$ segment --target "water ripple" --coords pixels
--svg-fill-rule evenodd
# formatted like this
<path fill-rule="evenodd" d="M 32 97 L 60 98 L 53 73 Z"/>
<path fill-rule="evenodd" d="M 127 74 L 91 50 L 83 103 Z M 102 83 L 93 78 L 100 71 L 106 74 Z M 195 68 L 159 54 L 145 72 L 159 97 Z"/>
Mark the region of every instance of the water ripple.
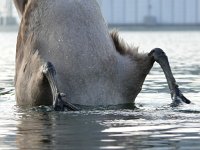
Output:
<path fill-rule="evenodd" d="M 13 82 L 14 74 L 15 44 L 17 33 L 0 33 L 0 40 L 1 43 L 0 48 L 1 52 L 0 59 L 0 108 L 1 112 L 0 119 L 0 145 L 1 149 L 64 149 L 149 149 L 199 149 L 200 131 L 199 125 L 200 119 L 200 66 L 199 62 L 200 58 L 200 46 L 199 42 L 200 36 L 200 32 L 169 32 L 161 31 L 159 32 L 123 32 L 122 35 L 126 41 L 130 42 L 134 41 L 135 45 L 139 45 L 141 51 L 147 52 L 156 47 L 160 47 L 164 49 L 169 57 L 170 63 L 177 82 L 184 93 L 193 103 L 190 105 L 185 105 L 175 108 L 170 108 L 171 99 L 165 77 L 158 64 L 155 64 L 144 84 L 142 91 L 136 99 L 136 104 L 137 108 L 131 109 L 113 109 L 115 107 L 84 110 L 76 112 L 54 112 L 52 108 L 43 106 L 31 108 L 21 108 L 16 105 L 15 101 L 14 80 Z"/>

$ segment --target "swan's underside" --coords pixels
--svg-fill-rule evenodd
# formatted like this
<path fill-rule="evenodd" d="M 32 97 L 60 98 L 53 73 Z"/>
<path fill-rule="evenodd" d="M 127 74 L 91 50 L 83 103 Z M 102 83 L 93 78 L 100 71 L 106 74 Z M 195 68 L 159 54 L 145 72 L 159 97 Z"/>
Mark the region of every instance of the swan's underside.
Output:
<path fill-rule="evenodd" d="M 82 105 L 93 106 L 104 105 L 102 106 L 133 103 L 138 94 L 141 90 L 144 81 L 155 61 L 159 63 L 163 69 L 167 79 L 172 96 L 174 100 L 182 100 L 189 103 L 179 90 L 170 68 L 167 57 L 161 49 L 154 49 L 148 54 L 140 54 L 137 49 L 126 44 L 118 35 L 116 31 L 109 33 L 107 26 L 101 14 L 100 8 L 95 0 L 89 0 L 85 1 L 81 0 L 33 0 L 15 0 L 16 6 L 22 16 L 22 20 L 20 26 L 17 43 L 16 60 L 16 68 L 15 83 L 17 104 L 25 106 L 48 105 L 53 105 L 56 110 L 64 110 L 65 107 L 71 110 L 76 110 L 75 104 Z"/>

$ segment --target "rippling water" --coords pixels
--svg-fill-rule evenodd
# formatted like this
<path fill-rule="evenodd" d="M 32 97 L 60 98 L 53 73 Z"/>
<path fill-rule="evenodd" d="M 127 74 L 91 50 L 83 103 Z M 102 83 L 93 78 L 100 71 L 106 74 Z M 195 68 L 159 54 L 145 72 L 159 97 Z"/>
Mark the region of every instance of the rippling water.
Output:
<path fill-rule="evenodd" d="M 175 77 L 182 90 L 186 94 L 184 95 L 194 102 L 190 105 L 184 105 L 177 108 L 171 108 L 169 105 L 171 101 L 166 81 L 160 68 L 156 63 L 146 80 L 141 93 L 136 100 L 136 105 L 139 109 L 133 110 L 126 109 L 116 110 L 94 110 L 75 112 L 53 112 L 49 107 L 43 107 L 28 109 L 21 109 L 15 106 L 14 88 L 13 86 L 14 70 L 15 48 L 17 33 L 9 33 L 1 32 L 0 35 L 0 110 L 0 149 L 54 149 L 108 149 L 168 149 L 199 149 L 200 145 L 200 129 L 199 125 L 200 121 L 200 58 L 200 31 L 182 31 L 177 32 L 171 31 L 147 32 L 121 32 L 122 37 L 130 43 L 134 42 L 135 46 L 139 46 L 141 51 L 147 52 L 156 47 L 160 47 L 164 49 L 168 55 Z"/>

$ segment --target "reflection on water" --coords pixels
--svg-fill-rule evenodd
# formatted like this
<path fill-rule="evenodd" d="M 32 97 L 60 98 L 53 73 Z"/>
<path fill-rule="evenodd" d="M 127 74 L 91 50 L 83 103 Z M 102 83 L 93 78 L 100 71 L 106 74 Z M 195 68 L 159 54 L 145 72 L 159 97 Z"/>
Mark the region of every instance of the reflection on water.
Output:
<path fill-rule="evenodd" d="M 95 110 L 75 112 L 54 112 L 50 107 L 41 107 L 29 109 L 21 109 L 15 106 L 14 89 L 13 85 L 15 50 L 15 46 L 17 33 L 0 33 L 0 49 L 1 53 L 0 58 L 0 108 L 1 112 L 0 117 L 0 149 L 71 149 L 149 149 L 199 149 L 200 145 L 200 129 L 199 125 L 200 119 L 200 64 L 200 42 L 199 44 L 200 35 L 200 31 L 192 32 L 122 32 L 122 35 L 129 43 L 134 41 L 135 45 L 140 46 L 141 51 L 147 52 L 156 47 L 160 47 L 165 50 L 169 57 L 173 72 L 184 94 L 194 102 L 190 105 L 184 105 L 178 108 L 171 108 L 169 105 L 171 101 L 166 81 L 160 68 L 156 63 L 146 80 L 141 93 L 136 100 L 136 106 L 140 109 L 131 110 L 127 109 L 115 110 Z"/>

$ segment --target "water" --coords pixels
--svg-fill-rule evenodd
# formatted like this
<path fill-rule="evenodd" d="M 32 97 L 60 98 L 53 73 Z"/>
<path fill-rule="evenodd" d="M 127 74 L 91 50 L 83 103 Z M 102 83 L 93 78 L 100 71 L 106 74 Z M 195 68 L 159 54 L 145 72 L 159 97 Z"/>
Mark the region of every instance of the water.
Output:
<path fill-rule="evenodd" d="M 0 150 L 25 149 L 79 149 L 83 150 L 94 149 L 147 149 L 199 149 L 200 145 L 200 88 L 200 31 L 168 31 L 150 32 L 142 31 L 140 32 L 121 32 L 121 36 L 125 38 L 129 43 L 134 42 L 136 46 L 140 46 L 140 51 L 148 52 L 155 47 L 160 47 L 164 49 L 168 55 L 175 77 L 182 90 L 185 94 L 193 103 L 190 105 L 184 105 L 177 108 L 171 108 L 169 105 L 171 101 L 165 78 L 159 66 L 155 64 L 151 72 L 148 76 L 146 80 L 141 93 L 136 100 L 136 105 L 138 109 L 132 110 L 126 109 L 116 110 L 112 109 L 106 110 L 88 110 L 77 112 L 55 112 L 47 107 L 40 107 L 29 109 L 21 109 L 15 106 L 15 100 L 13 83 L 14 75 L 15 46 L 17 33 L 12 33 L 0 32 L 0 49 L 1 53 L 0 58 L 0 121 Z"/>

